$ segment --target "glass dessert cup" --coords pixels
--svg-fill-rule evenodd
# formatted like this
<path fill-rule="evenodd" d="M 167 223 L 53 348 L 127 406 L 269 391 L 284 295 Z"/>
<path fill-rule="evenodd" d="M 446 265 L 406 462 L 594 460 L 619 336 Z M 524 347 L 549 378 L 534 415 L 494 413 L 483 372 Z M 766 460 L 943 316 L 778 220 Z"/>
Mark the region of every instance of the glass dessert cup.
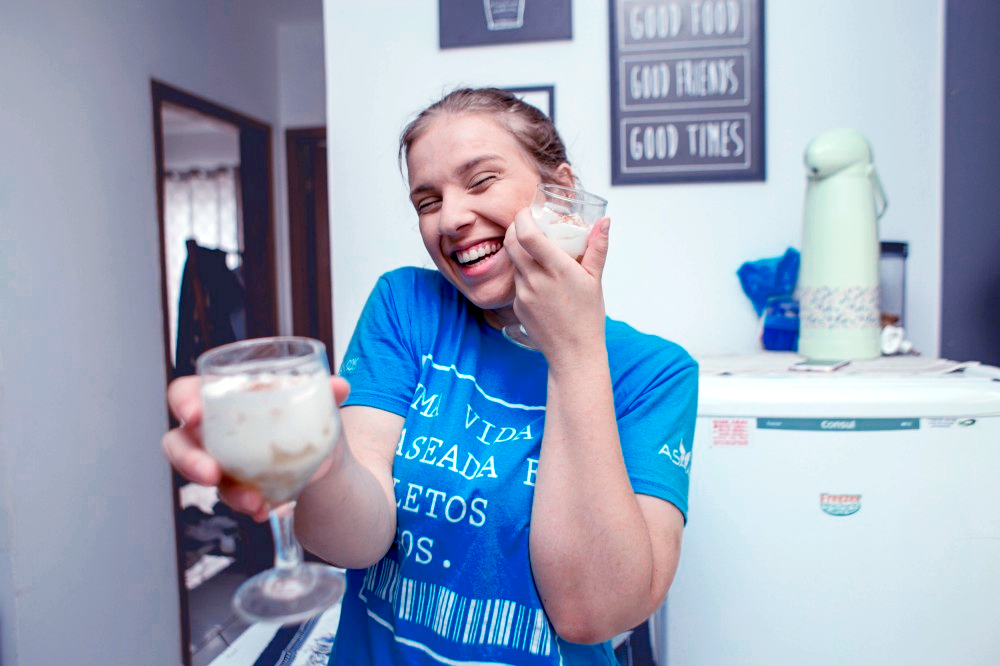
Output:
<path fill-rule="evenodd" d="M 543 183 L 538 186 L 535 198 L 531 205 L 532 216 L 544 234 L 578 262 L 582 260 L 591 230 L 595 223 L 606 214 L 607 200 L 581 189 L 555 184 Z M 523 325 L 518 322 L 505 326 L 502 330 L 504 337 L 513 343 L 523 348 L 537 351 L 537 347 Z"/>
<path fill-rule="evenodd" d="M 341 426 L 329 382 L 330 372 L 324 344 L 308 338 L 276 337 L 246 340 L 218 347 L 200 355 L 196 365 L 202 381 L 203 422 L 202 431 L 205 450 L 218 460 L 225 474 L 240 482 L 258 488 L 270 507 L 269 520 L 274 539 L 275 553 L 274 566 L 246 580 L 234 594 L 233 609 L 247 622 L 299 623 L 340 602 L 346 585 L 343 573 L 330 565 L 303 561 L 303 551 L 293 532 L 294 501 L 324 459 L 333 451 Z"/>

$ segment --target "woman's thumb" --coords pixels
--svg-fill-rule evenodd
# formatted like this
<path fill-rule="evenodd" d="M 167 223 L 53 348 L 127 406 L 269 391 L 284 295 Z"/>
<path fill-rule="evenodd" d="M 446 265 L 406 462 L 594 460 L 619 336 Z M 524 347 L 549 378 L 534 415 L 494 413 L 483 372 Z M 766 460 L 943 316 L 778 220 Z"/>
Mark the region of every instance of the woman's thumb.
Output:
<path fill-rule="evenodd" d="M 603 217 L 597 221 L 591 231 L 588 241 L 588 245 L 581 264 L 587 271 L 598 278 L 602 275 L 607 256 L 609 244 L 610 217 Z"/>

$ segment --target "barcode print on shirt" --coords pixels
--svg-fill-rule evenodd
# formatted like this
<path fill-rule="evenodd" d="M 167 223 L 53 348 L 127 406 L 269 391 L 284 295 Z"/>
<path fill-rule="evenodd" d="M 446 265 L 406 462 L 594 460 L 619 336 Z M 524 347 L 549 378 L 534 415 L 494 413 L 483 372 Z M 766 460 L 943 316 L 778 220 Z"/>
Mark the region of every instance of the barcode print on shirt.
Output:
<path fill-rule="evenodd" d="M 549 655 L 553 647 L 553 634 L 542 610 L 527 607 L 513 601 L 501 599 L 478 599 L 465 597 L 439 585 L 398 576 L 398 564 L 389 560 L 385 560 L 367 570 L 362 591 L 371 593 L 392 605 L 397 618 L 426 627 L 441 636 L 457 643 L 501 646 L 537 655 Z"/>

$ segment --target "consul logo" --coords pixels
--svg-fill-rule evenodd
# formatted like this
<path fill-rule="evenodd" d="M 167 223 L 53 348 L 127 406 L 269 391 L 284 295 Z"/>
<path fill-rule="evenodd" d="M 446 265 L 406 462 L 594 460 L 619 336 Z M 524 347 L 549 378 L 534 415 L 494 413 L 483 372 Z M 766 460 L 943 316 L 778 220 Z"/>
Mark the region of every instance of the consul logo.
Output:
<path fill-rule="evenodd" d="M 821 510 L 830 515 L 837 516 L 847 516 L 858 512 L 861 505 L 861 495 L 853 494 L 842 494 L 838 495 L 823 493 L 820 496 L 820 506 Z"/>

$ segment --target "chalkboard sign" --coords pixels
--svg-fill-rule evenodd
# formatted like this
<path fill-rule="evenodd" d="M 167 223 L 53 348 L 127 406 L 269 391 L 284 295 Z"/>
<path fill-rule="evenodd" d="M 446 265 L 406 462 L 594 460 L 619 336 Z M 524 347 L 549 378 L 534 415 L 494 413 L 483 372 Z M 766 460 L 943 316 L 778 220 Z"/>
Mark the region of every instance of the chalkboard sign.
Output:
<path fill-rule="evenodd" d="M 441 49 L 473 46 L 555 40 L 571 40 L 572 36 L 571 0 L 439 0 L 439 44 Z"/>
<path fill-rule="evenodd" d="M 724 181 L 764 181 L 763 0 L 610 0 L 612 184 Z"/>

